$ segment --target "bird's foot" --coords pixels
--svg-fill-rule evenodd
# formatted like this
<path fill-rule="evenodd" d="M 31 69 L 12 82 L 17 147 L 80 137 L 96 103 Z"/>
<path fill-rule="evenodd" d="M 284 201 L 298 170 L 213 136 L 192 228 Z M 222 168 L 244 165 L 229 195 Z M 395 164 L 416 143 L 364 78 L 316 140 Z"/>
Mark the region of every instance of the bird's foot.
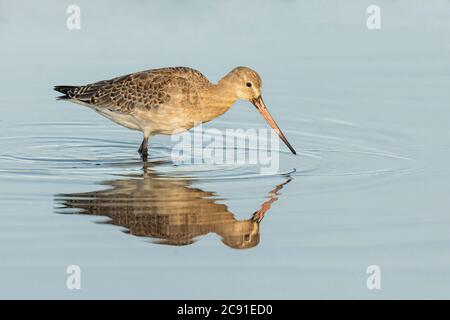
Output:
<path fill-rule="evenodd" d="M 148 152 L 146 149 L 141 152 L 140 153 L 141 157 L 144 162 L 147 162 L 148 158 Z"/>

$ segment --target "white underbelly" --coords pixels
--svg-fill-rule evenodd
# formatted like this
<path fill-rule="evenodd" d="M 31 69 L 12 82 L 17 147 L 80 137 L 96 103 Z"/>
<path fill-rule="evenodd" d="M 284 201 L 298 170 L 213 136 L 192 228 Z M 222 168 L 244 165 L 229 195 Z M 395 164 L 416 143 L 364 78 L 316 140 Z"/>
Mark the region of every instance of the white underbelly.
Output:
<path fill-rule="evenodd" d="M 138 119 L 136 119 L 133 115 L 129 114 L 119 113 L 121 112 L 115 112 L 105 109 L 100 110 L 98 109 L 94 109 L 95 111 L 116 123 L 125 127 L 133 130 L 144 131 L 144 129 Z"/>
<path fill-rule="evenodd" d="M 158 134 L 170 135 L 182 132 L 190 129 L 200 124 L 200 121 L 195 121 L 184 115 L 170 112 L 139 112 L 139 111 L 128 114 L 112 111 L 105 108 L 96 108 L 95 106 L 77 101 L 73 101 L 73 102 L 87 106 L 108 119 L 120 125 L 133 130 L 142 131 L 147 136 Z"/>
<path fill-rule="evenodd" d="M 91 104 L 85 103 L 75 99 L 69 99 L 71 102 L 85 106 L 86 106 L 95 111 L 99 114 L 120 125 L 133 130 L 144 131 L 144 129 L 141 125 L 138 119 L 137 119 L 131 114 L 126 114 L 118 112 L 114 112 L 105 108 L 97 108 Z"/>
<path fill-rule="evenodd" d="M 162 108 L 152 112 L 140 112 L 138 111 L 135 115 L 138 120 L 140 125 L 146 130 L 151 132 L 153 134 L 159 134 L 170 135 L 185 131 L 190 129 L 196 125 L 195 121 L 188 116 L 180 112 L 166 112 L 166 110 L 170 110 L 172 108 Z"/>
<path fill-rule="evenodd" d="M 156 114 L 152 116 L 143 116 L 139 114 L 126 114 L 104 110 L 98 110 L 94 109 L 95 111 L 116 123 L 130 129 L 141 131 L 147 136 L 155 134 L 171 135 L 188 130 L 201 123 L 195 123 L 179 117 L 162 117 Z"/>

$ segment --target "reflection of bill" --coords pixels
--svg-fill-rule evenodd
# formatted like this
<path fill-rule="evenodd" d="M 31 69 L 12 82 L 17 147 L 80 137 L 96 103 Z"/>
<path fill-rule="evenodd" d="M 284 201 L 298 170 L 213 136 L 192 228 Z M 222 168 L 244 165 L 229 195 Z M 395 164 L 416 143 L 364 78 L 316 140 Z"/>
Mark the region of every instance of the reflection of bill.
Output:
<path fill-rule="evenodd" d="M 133 235 L 157 239 L 155 243 L 181 246 L 191 244 L 199 237 L 211 233 L 218 234 L 227 246 L 238 249 L 255 247 L 260 242 L 259 227 L 261 221 L 273 202 L 277 200 L 278 196 L 277 192 L 292 179 L 290 178 L 270 191 L 268 198 L 254 214 L 248 220 L 236 220 L 234 214 L 223 204 L 219 204 L 212 198 L 215 193 L 188 186 L 191 181 L 183 179 L 165 179 L 148 170 L 145 174 L 138 176 L 131 176 L 126 179 L 110 181 L 102 184 L 109 186 L 109 189 L 90 192 L 56 195 L 56 200 L 61 206 L 57 213 L 67 213 L 64 209 L 71 208 L 80 209 L 76 213 L 83 214 L 105 216 L 111 219 L 107 223 L 127 228 L 129 233 Z"/>

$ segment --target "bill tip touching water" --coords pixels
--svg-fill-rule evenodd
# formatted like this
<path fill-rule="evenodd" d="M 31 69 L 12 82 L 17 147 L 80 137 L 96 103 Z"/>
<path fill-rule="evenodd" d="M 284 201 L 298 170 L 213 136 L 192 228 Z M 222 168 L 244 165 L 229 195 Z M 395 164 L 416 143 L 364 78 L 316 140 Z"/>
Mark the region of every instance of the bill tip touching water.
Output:
<path fill-rule="evenodd" d="M 208 122 L 225 113 L 238 100 L 243 100 L 251 102 L 294 155 L 296 152 L 287 139 L 269 112 L 261 96 L 262 81 L 258 73 L 247 67 L 236 67 L 227 74 L 216 84 L 211 83 L 203 74 L 196 70 L 186 67 L 170 67 L 166 68 L 148 70 L 90 84 L 78 86 L 61 85 L 53 88 L 64 95 L 57 98 L 91 107 L 96 112 L 121 125 L 130 129 L 143 132 L 143 140 L 139 149 L 141 156 L 145 162 L 148 158 L 148 142 L 151 137 L 158 134 L 170 135 L 188 130 L 202 123 Z"/>

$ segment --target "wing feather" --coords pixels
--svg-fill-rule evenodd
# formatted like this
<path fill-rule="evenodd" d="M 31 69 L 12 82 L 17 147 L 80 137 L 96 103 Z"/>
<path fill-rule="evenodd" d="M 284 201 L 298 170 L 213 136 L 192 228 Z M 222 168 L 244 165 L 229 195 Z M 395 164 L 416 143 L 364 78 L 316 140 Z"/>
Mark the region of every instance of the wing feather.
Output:
<path fill-rule="evenodd" d="M 174 94 L 185 93 L 187 100 L 192 98 L 188 95 L 196 94 L 199 87 L 211 84 L 200 72 L 190 68 L 182 67 L 175 68 L 166 68 L 149 70 L 131 74 L 78 87 L 71 87 L 64 92 L 69 98 L 88 104 L 100 109 L 106 108 L 112 111 L 127 113 L 131 113 L 137 109 L 149 110 L 169 103 Z"/>

